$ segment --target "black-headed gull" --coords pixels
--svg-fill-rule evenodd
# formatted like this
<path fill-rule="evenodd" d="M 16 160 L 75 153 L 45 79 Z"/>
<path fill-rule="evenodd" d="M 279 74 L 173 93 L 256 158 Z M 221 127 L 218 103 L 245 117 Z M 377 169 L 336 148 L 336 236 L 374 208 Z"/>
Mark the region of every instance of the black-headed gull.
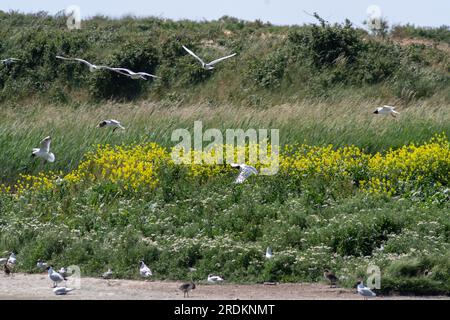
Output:
<path fill-rule="evenodd" d="M 50 266 L 46 268 L 48 272 L 48 276 L 49 278 L 53 283 L 53 287 L 55 288 L 59 282 L 65 281 L 64 277 L 60 274 L 54 271 L 52 267 Z"/>
<path fill-rule="evenodd" d="M 110 279 L 112 277 L 113 273 L 111 269 L 109 268 L 106 272 L 102 274 L 102 278 L 105 279 Z"/>
<path fill-rule="evenodd" d="M 40 148 L 33 148 L 33 151 L 31 156 L 34 157 L 42 158 L 44 161 L 53 162 L 55 161 L 55 157 L 53 153 L 50 152 L 50 145 L 52 140 L 50 136 L 45 137 L 40 143 Z"/>
<path fill-rule="evenodd" d="M 57 295 L 64 295 L 68 293 L 69 292 L 74 290 L 73 288 L 61 287 L 57 287 L 53 289 L 53 292 Z"/>
<path fill-rule="evenodd" d="M 36 268 L 43 270 L 47 268 L 47 263 L 43 262 L 40 258 L 37 262 L 36 266 L 38 267 Z"/>
<path fill-rule="evenodd" d="M 138 79 L 147 80 L 146 76 L 147 77 L 158 78 L 160 78 L 160 77 L 144 72 L 134 72 L 128 69 L 124 68 L 114 68 L 108 67 L 107 69 L 129 77 L 132 79 L 136 80 Z"/>
<path fill-rule="evenodd" d="M 397 114 L 399 114 L 399 112 L 395 111 L 395 107 L 391 106 L 384 105 L 383 107 L 378 107 L 374 112 L 374 114 L 389 114 L 394 117 L 396 117 Z"/>
<path fill-rule="evenodd" d="M 266 258 L 269 259 L 273 257 L 272 249 L 269 247 L 267 247 L 265 255 Z"/>
<path fill-rule="evenodd" d="M 72 58 L 60 56 L 56 56 L 56 58 L 64 60 L 81 62 L 82 63 L 88 66 L 90 72 L 94 72 L 103 69 L 107 69 L 110 67 L 104 66 L 102 65 L 98 66 L 87 61 L 83 59 L 77 58 Z"/>
<path fill-rule="evenodd" d="M 215 68 L 213 66 L 219 62 L 232 57 L 236 55 L 236 53 L 214 60 L 208 63 L 206 63 L 199 57 L 193 52 L 183 45 L 182 47 L 191 55 L 197 59 L 201 64 L 203 69 L 207 70 L 211 70 Z"/>
<path fill-rule="evenodd" d="M 7 264 L 13 267 L 17 264 L 17 260 L 16 256 L 14 252 L 11 252 L 11 253 L 7 261 Z"/>
<path fill-rule="evenodd" d="M 0 63 L 7 65 L 12 64 L 10 63 L 15 63 L 16 61 L 20 61 L 20 59 L 14 58 L 8 58 L 6 59 L 0 60 Z"/>
<path fill-rule="evenodd" d="M 184 297 L 189 297 L 189 291 L 190 291 L 196 288 L 195 284 L 192 281 L 188 283 L 184 283 L 178 288 L 184 293 Z"/>
<path fill-rule="evenodd" d="M 244 164 L 230 163 L 231 167 L 240 169 L 240 173 L 237 178 L 236 177 L 235 183 L 241 183 L 245 181 L 250 175 L 255 174 L 255 175 L 258 174 L 258 171 L 252 166 Z"/>
<path fill-rule="evenodd" d="M 149 267 L 146 266 L 143 260 L 141 260 L 140 263 L 140 275 L 145 278 L 152 276 L 152 273 Z"/>
<path fill-rule="evenodd" d="M 113 132 L 117 129 L 120 128 L 120 129 L 125 130 L 125 126 L 124 128 L 119 121 L 112 119 L 106 119 L 108 120 L 103 120 L 96 126 L 100 128 L 107 127 L 114 127 Z"/>
<path fill-rule="evenodd" d="M 63 280 L 67 280 L 68 275 L 67 270 L 63 267 L 61 267 L 58 273 L 65 279 Z"/>
<path fill-rule="evenodd" d="M 338 280 L 338 278 L 332 273 L 327 269 L 325 269 L 323 274 L 326 279 L 330 282 L 330 288 L 334 286 L 335 287 Z"/>
<path fill-rule="evenodd" d="M 210 274 L 209 273 L 207 280 L 208 282 L 213 283 L 219 283 L 224 281 L 222 277 Z"/>
<path fill-rule="evenodd" d="M 377 295 L 369 288 L 365 286 L 364 287 L 363 281 L 360 281 L 357 286 L 357 290 L 360 295 L 364 297 L 364 299 L 367 299 L 368 297 L 372 297 Z"/>

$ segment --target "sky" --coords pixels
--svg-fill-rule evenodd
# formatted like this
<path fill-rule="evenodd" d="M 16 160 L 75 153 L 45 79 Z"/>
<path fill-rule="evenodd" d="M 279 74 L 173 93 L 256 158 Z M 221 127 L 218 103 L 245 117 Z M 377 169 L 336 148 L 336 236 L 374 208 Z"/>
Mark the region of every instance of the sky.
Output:
<path fill-rule="evenodd" d="M 209 20 L 217 19 L 224 15 L 228 15 L 246 20 L 254 20 L 258 19 L 278 25 L 289 25 L 316 22 L 314 18 L 308 15 L 304 11 L 309 13 L 318 12 L 321 17 L 330 22 L 343 22 L 346 17 L 356 25 L 362 26 L 362 22 L 368 17 L 367 9 L 374 5 L 378 7 L 382 16 L 388 20 L 390 25 L 411 23 L 420 26 L 433 26 L 450 25 L 450 0 L 341 0 L 337 1 L 327 0 L 180 0 L 50 0 L 0 0 L 0 10 L 5 11 L 14 10 L 27 13 L 31 12 L 44 11 L 54 14 L 71 5 L 77 5 L 80 9 L 82 19 L 101 14 L 117 18 L 129 14 L 140 16 L 155 16 L 172 19 Z"/>

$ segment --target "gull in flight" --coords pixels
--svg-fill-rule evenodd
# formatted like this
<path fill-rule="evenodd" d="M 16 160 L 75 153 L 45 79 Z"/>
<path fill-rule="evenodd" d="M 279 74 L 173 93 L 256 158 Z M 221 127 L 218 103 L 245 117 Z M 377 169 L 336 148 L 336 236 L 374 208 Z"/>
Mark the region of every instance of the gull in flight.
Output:
<path fill-rule="evenodd" d="M 249 165 L 243 164 L 230 163 L 231 167 L 240 169 L 240 173 L 237 178 L 236 177 L 235 183 L 241 183 L 245 181 L 250 175 L 255 174 L 255 175 L 258 174 L 258 171 L 253 167 Z"/>
<path fill-rule="evenodd" d="M 53 153 L 50 152 L 51 137 L 47 135 L 47 137 L 43 139 L 40 143 L 40 148 L 33 148 L 33 151 L 31 156 L 34 157 L 42 158 L 44 161 L 53 162 L 55 161 L 55 157 Z"/>
<path fill-rule="evenodd" d="M 152 276 L 152 273 L 149 267 L 146 266 L 143 260 L 141 260 L 140 263 L 140 275 L 145 278 Z"/>
<path fill-rule="evenodd" d="M 216 275 L 209 274 L 207 280 L 208 282 L 213 283 L 220 283 L 224 281 L 220 276 L 216 276 Z"/>
<path fill-rule="evenodd" d="M 16 61 L 20 61 L 20 59 L 14 58 L 8 58 L 6 59 L 0 60 L 0 64 L 1 63 L 5 65 L 9 65 L 16 62 Z"/>
<path fill-rule="evenodd" d="M 57 285 L 59 282 L 66 281 L 66 280 L 62 275 L 57 272 L 55 272 L 51 266 L 50 266 L 46 268 L 48 272 L 48 276 L 49 278 L 53 283 L 53 288 L 57 287 Z"/>
<path fill-rule="evenodd" d="M 96 126 L 100 128 L 107 127 L 114 127 L 113 132 L 117 129 L 119 128 L 123 130 L 125 130 L 125 127 L 122 126 L 119 121 L 113 119 L 109 119 L 107 120 L 103 120 Z"/>
<path fill-rule="evenodd" d="M 201 64 L 203 69 L 207 70 L 211 70 L 214 69 L 214 65 L 218 63 L 219 62 L 232 57 L 236 55 L 236 53 L 214 60 L 208 63 L 206 63 L 199 57 L 193 52 L 183 45 L 182 47 L 191 55 L 198 60 Z"/>
<path fill-rule="evenodd" d="M 77 58 L 69 58 L 60 56 L 56 56 L 56 58 L 64 60 L 75 61 L 81 62 L 82 63 L 88 66 L 90 72 L 94 72 L 98 70 L 104 69 L 108 69 L 109 67 L 101 65 L 99 66 L 93 64 L 83 59 Z"/>
<path fill-rule="evenodd" d="M 269 259 L 273 257 L 273 255 L 272 251 L 270 247 L 267 247 L 265 255 L 266 258 Z"/>
<path fill-rule="evenodd" d="M 395 118 L 399 113 L 400 112 L 394 111 L 395 107 L 391 106 L 384 105 L 383 107 L 378 107 L 374 112 L 374 114 L 389 114 L 393 117 Z"/>
<path fill-rule="evenodd" d="M 53 292 L 57 295 L 64 295 L 68 293 L 69 292 L 74 290 L 73 288 L 61 287 L 57 287 L 53 289 Z"/>
<path fill-rule="evenodd" d="M 336 283 L 338 280 L 338 278 L 332 273 L 327 269 L 325 269 L 324 272 L 324 276 L 330 283 L 330 288 L 334 287 L 332 286 L 336 287 Z"/>
<path fill-rule="evenodd" d="M 363 281 L 360 281 L 358 284 L 357 289 L 358 293 L 362 296 L 363 296 L 365 300 L 367 300 L 369 296 L 370 297 L 376 296 L 376 294 L 369 288 L 365 286 L 364 287 Z"/>
<path fill-rule="evenodd" d="M 129 77 L 132 79 L 136 80 L 138 79 L 147 80 L 146 76 L 147 77 L 158 78 L 160 78 L 160 77 L 144 72 L 134 72 L 128 69 L 124 68 L 115 68 L 107 67 L 108 70 L 114 71 L 118 73 Z"/>
<path fill-rule="evenodd" d="M 191 281 L 192 282 L 182 284 L 179 288 L 184 293 L 184 297 L 189 297 L 189 291 L 190 291 L 196 288 L 195 284 Z"/>
<path fill-rule="evenodd" d="M 36 266 L 38 267 L 36 268 L 43 270 L 47 268 L 47 263 L 43 262 L 40 258 L 37 262 Z"/>

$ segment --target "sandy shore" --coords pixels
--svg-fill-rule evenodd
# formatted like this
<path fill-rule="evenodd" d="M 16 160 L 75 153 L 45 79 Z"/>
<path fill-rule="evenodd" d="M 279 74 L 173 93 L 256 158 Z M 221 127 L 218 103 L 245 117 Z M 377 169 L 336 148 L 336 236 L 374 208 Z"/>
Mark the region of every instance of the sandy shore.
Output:
<path fill-rule="evenodd" d="M 104 300 L 117 299 L 123 300 L 136 299 L 153 300 L 151 299 L 166 300 L 186 299 L 205 300 L 251 300 L 255 299 L 268 300 L 280 299 L 287 300 L 345 300 L 362 299 L 353 289 L 339 288 L 331 288 L 324 284 L 294 283 L 271 285 L 256 284 L 250 285 L 196 283 L 196 289 L 191 292 L 189 298 L 183 298 L 183 293 L 178 288 L 182 282 L 166 281 L 108 280 L 86 277 L 81 278 L 79 288 L 63 296 L 56 296 L 52 290 L 52 284 L 45 274 L 16 274 L 12 277 L 0 276 L 0 299 L 35 299 L 39 300 L 56 299 L 95 300 L 100 299 Z M 443 299 L 450 300 L 448 296 L 417 297 L 413 296 L 380 296 L 373 299 L 409 299 Z M 76 287 L 75 283 L 68 281 L 68 287 Z"/>

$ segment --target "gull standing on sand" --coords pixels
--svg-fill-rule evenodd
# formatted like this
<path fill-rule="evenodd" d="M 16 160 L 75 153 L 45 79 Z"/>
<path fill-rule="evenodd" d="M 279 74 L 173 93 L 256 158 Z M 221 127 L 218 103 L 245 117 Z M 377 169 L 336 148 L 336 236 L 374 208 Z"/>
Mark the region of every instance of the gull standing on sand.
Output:
<path fill-rule="evenodd" d="M 363 281 L 360 281 L 357 286 L 357 290 L 360 295 L 364 297 L 365 300 L 367 300 L 369 296 L 370 297 L 376 296 L 376 294 L 369 288 L 365 286 L 364 287 Z"/>
<path fill-rule="evenodd" d="M 54 271 L 52 267 L 50 266 L 46 268 L 48 272 L 48 276 L 49 278 L 53 283 L 53 288 L 57 287 L 57 285 L 58 283 L 66 280 L 62 275 Z"/>
<path fill-rule="evenodd" d="M 53 292 L 57 295 L 64 295 L 68 293 L 69 292 L 74 290 L 73 288 L 61 287 L 57 287 L 53 289 Z"/>
<path fill-rule="evenodd" d="M 17 261 L 16 256 L 14 252 L 11 252 L 11 253 L 7 261 L 7 264 L 13 267 L 17 264 Z"/>
<path fill-rule="evenodd" d="M 50 162 L 54 162 L 55 158 L 54 154 L 50 152 L 50 145 L 52 140 L 50 136 L 45 137 L 40 143 L 40 148 L 33 148 L 32 157 L 36 157 L 44 159 L 44 164 L 46 161 Z"/>
<path fill-rule="evenodd" d="M 119 128 L 123 130 L 125 130 L 125 126 L 124 128 L 119 121 L 113 119 L 109 119 L 107 120 L 103 120 L 96 126 L 100 128 L 107 127 L 114 127 L 113 132 L 117 129 Z"/>
<path fill-rule="evenodd" d="M 249 176 L 253 174 L 257 175 L 258 173 L 258 171 L 252 166 L 244 164 L 230 163 L 231 167 L 240 169 L 240 173 L 237 178 L 236 177 L 235 183 L 241 183 L 245 181 Z"/>
<path fill-rule="evenodd" d="M 109 268 L 107 272 L 106 270 L 106 272 L 102 274 L 102 278 L 105 279 L 110 279 L 112 277 L 113 273 L 111 269 Z"/>
<path fill-rule="evenodd" d="M 36 268 L 43 270 L 47 268 L 47 263 L 43 262 L 40 258 L 37 262 L 36 266 L 38 267 Z"/>
<path fill-rule="evenodd" d="M 145 77 L 159 78 L 161 78 L 155 75 L 154 75 L 144 72 L 134 72 L 128 69 L 124 68 L 115 68 L 107 67 L 106 69 L 113 71 L 122 75 L 124 75 L 130 77 L 131 79 L 138 80 L 136 79 L 149 80 Z"/>
<path fill-rule="evenodd" d="M 215 68 L 213 66 L 219 62 L 232 57 L 236 55 L 236 53 L 214 60 L 208 63 L 206 63 L 199 57 L 193 52 L 183 45 L 182 47 L 191 55 L 198 60 L 201 64 L 203 69 L 207 70 L 211 70 Z"/>
<path fill-rule="evenodd" d="M 6 59 L 0 60 L 0 64 L 1 63 L 5 65 L 9 65 L 16 62 L 16 61 L 20 61 L 20 59 L 14 58 L 8 58 Z"/>
<path fill-rule="evenodd" d="M 184 293 L 184 297 L 189 297 L 189 291 L 190 291 L 196 288 L 195 284 L 191 281 L 192 282 L 182 284 L 179 288 Z"/>
<path fill-rule="evenodd" d="M 374 112 L 374 114 L 389 114 L 393 117 L 395 118 L 399 113 L 400 112 L 394 111 L 395 107 L 391 106 L 384 105 L 383 107 L 378 107 Z"/>
<path fill-rule="evenodd" d="M 152 276 L 152 273 L 149 267 L 146 266 L 143 260 L 141 260 L 140 263 L 140 275 L 145 278 Z"/>
<path fill-rule="evenodd" d="M 63 267 L 61 268 L 60 269 L 58 273 L 65 279 L 63 280 L 68 280 L 66 279 L 68 276 L 66 269 Z"/>
<path fill-rule="evenodd" d="M 207 280 L 208 282 L 213 283 L 220 283 L 224 281 L 220 276 L 216 276 L 216 275 L 209 274 Z"/>
<path fill-rule="evenodd" d="M 83 59 L 77 58 L 71 58 L 60 56 L 56 56 L 56 58 L 64 60 L 81 62 L 82 63 L 88 66 L 90 72 L 94 72 L 103 69 L 107 69 L 110 67 L 104 66 L 102 65 L 98 66 L 87 61 Z"/>
<path fill-rule="evenodd" d="M 267 259 L 271 259 L 273 256 L 272 249 L 269 247 L 267 247 L 266 251 L 265 256 Z"/>

